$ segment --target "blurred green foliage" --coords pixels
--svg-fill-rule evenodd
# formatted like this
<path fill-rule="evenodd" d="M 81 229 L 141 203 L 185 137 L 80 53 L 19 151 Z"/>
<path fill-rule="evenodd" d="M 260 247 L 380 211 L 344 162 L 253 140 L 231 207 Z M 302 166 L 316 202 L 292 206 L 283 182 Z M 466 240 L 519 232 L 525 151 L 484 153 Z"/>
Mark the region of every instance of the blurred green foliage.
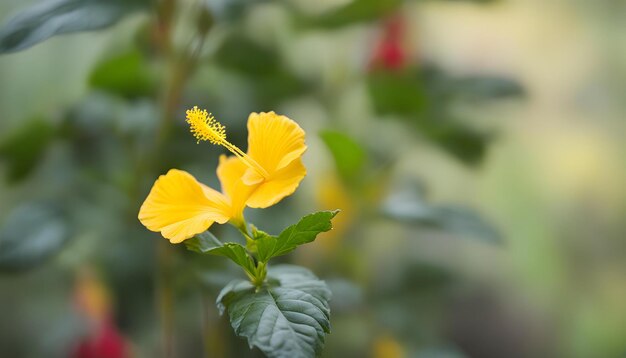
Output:
<path fill-rule="evenodd" d="M 53 36 L 62 34 L 100 29 L 113 25 L 123 17 L 139 9 L 148 9 L 153 0 L 119 0 L 105 1 L 91 0 L 87 1 L 77 0 L 63 0 L 43 2 L 24 11 L 12 18 L 0 31 L 0 53 L 5 53 L 23 50 Z"/>
<path fill-rule="evenodd" d="M 350 25 L 361 22 L 369 21 L 373 21 L 390 14 L 394 10 L 398 8 L 403 2 L 402 0 L 376 1 L 378 0 L 356 0 L 320 16 L 311 17 L 299 19 L 298 23 L 305 27 L 332 29 Z"/>
<path fill-rule="evenodd" d="M 5 220 L 0 236 L 0 271 L 17 271 L 31 268 L 41 264 L 61 249 L 70 235 L 68 224 L 60 209 L 51 203 L 26 203 L 14 209 Z"/>
<path fill-rule="evenodd" d="M 445 75 L 434 69 L 425 69 L 406 73 L 374 72 L 368 79 L 368 85 L 372 98 L 373 105 L 378 113 L 385 115 L 391 114 L 400 116 L 408 121 L 417 128 L 420 133 L 462 160 L 472 164 L 477 164 L 483 156 L 488 139 L 488 135 L 469 127 L 462 121 L 456 118 L 450 110 L 459 93 L 470 93 L 478 97 L 481 93 L 471 86 L 471 80 L 459 85 L 447 79 Z M 524 93 L 517 84 L 499 79 L 492 80 L 482 79 L 477 79 L 478 84 L 484 83 L 482 92 L 486 98 L 518 96 Z M 489 88 L 489 82 L 494 84 Z"/>
<path fill-rule="evenodd" d="M 92 72 L 89 79 L 89 84 L 94 88 L 113 93 L 127 98 L 150 97 L 154 96 L 157 89 L 156 85 L 155 76 L 150 73 L 149 66 L 140 52 L 134 50 L 129 52 L 117 55 L 99 64 Z"/>
<path fill-rule="evenodd" d="M 356 142 L 346 134 L 338 131 L 324 130 L 319 135 L 332 154 L 339 173 L 346 181 L 350 182 L 354 180 L 356 176 L 363 175 L 362 171 L 366 162 L 366 154 L 363 148 Z"/>
<path fill-rule="evenodd" d="M 254 106 L 260 111 L 270 110 L 283 101 L 293 97 L 305 94 L 310 88 L 305 81 L 301 80 L 294 74 L 286 69 L 276 49 L 261 45 L 245 35 L 235 32 L 224 40 L 212 59 L 220 67 L 234 72 L 241 76 L 246 82 L 246 87 L 253 91 L 256 100 Z"/>
<path fill-rule="evenodd" d="M 331 287 L 332 331 L 322 356 L 493 357 L 610 357 L 624 353 L 624 247 L 622 146 L 623 121 L 599 118 L 598 113 L 610 113 L 610 96 L 603 95 L 605 81 L 620 81 L 613 69 L 571 75 L 571 68 L 591 68 L 595 53 L 582 45 L 591 27 L 605 35 L 607 24 L 587 11 L 567 13 L 564 3 L 531 11 L 533 31 L 524 25 L 524 12 L 503 1 L 496 7 L 450 1 L 433 2 L 354 0 L 312 4 L 301 1 L 146 1 L 64 0 L 0 4 L 0 10 L 18 10 L 15 15 L 0 13 L 0 54 L 0 75 L 27 67 L 68 62 L 66 67 L 48 69 L 60 77 L 26 78 L 33 86 L 53 80 L 57 92 L 72 92 L 66 97 L 35 96 L 12 104 L 13 83 L 0 82 L 5 107 L 0 109 L 0 196 L 0 312 L 5 323 L 0 329 L 0 345 L 9 356 L 67 356 L 86 330 L 72 302 L 76 274 L 86 265 L 100 270 L 116 302 L 114 320 L 140 356 L 255 356 L 213 307 L 221 286 L 244 276 L 231 264 L 169 245 L 137 223 L 137 211 L 155 178 L 171 167 L 185 169 L 217 188 L 214 168 L 221 149 L 195 143 L 184 124 L 184 108 L 203 105 L 227 125 L 229 136 L 238 145 L 245 142 L 245 114 L 273 110 L 290 116 L 307 130 L 307 177 L 297 195 L 264 212 L 252 210 L 246 213 L 269 232 L 277 232 L 308 211 L 341 208 L 335 227 L 315 243 L 276 260 L 308 267 Z M 399 16 L 422 31 L 431 10 L 450 17 L 449 29 L 413 34 L 408 40 L 421 54 L 407 53 L 403 67 L 370 67 L 386 22 Z M 483 43 L 471 36 L 450 66 L 436 50 L 447 39 L 468 31 L 454 23 L 465 17 L 485 26 Z M 227 245 L 217 247 L 214 240 L 186 242 L 201 251 L 243 248 L 228 227 L 217 226 L 211 231 Z M 555 25 L 564 20 L 576 43 L 549 48 L 561 35 L 558 27 L 540 28 L 544 12 Z M 107 28 L 128 18 L 110 31 L 60 38 L 18 53 L 53 36 Z M 66 78 L 79 64 L 92 70 L 77 85 Z M 97 36 L 100 40 L 96 61 L 87 60 L 82 51 Z M 602 38 L 610 45 L 623 43 L 620 30 Z M 497 34 L 485 18 L 505 28 Z M 584 5 L 602 11 L 607 2 Z M 448 69 L 469 62 L 466 72 Z M 539 31 L 540 38 L 515 37 Z M 23 118 L 9 118 L 11 113 L 27 113 Z M 491 73 L 488 65 L 505 61 Z M 526 58 L 535 49 L 541 55 Z"/>
<path fill-rule="evenodd" d="M 39 162 L 48 146 L 53 139 L 55 134 L 55 129 L 51 123 L 41 118 L 34 118 L 26 121 L 24 125 L 8 135 L 0 141 L 0 156 L 7 167 L 7 179 L 11 182 L 17 182 L 26 177 Z"/>

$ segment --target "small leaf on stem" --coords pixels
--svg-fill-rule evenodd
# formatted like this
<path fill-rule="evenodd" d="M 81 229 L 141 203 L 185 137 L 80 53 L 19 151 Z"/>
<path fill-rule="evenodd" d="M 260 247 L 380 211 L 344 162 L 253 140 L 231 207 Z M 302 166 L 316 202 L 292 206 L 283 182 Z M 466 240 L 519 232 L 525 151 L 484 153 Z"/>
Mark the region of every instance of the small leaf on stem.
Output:
<path fill-rule="evenodd" d="M 293 250 L 300 245 L 313 242 L 319 233 L 328 231 L 332 229 L 331 219 L 340 211 L 336 210 L 334 211 L 323 211 L 304 216 L 297 224 L 287 227 L 278 237 L 269 235 L 259 230 L 256 236 L 257 251 L 259 261 L 265 262 L 274 257 L 283 255 Z"/>
<path fill-rule="evenodd" d="M 229 243 L 223 243 L 207 230 L 206 232 L 199 234 L 192 238 L 184 241 L 187 249 L 199 253 L 227 257 L 240 266 L 250 275 L 254 278 L 256 275 L 256 267 L 252 259 L 243 246 L 237 243 L 227 242 Z"/>

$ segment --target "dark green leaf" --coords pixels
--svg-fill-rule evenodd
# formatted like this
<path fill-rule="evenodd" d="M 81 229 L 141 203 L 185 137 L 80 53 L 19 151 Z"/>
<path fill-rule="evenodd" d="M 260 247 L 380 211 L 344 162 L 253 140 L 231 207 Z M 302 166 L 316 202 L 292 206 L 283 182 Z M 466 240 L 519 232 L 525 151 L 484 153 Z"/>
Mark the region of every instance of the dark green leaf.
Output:
<path fill-rule="evenodd" d="M 433 131 L 426 131 L 427 137 L 442 148 L 457 158 L 468 164 L 477 164 L 483 158 L 489 138 L 489 136 L 480 133 L 461 124 L 454 123 L 454 120 L 450 118 L 434 117 L 436 122 L 447 123 Z"/>
<path fill-rule="evenodd" d="M 487 142 L 488 136 L 477 131 L 456 118 L 448 109 L 452 107 L 451 101 L 454 97 L 454 92 L 449 81 L 444 80 L 444 75 L 435 70 L 413 71 L 403 72 L 374 72 L 368 78 L 368 86 L 373 106 L 378 113 L 385 115 L 390 114 L 399 116 L 412 124 L 419 133 L 458 158 L 468 163 L 473 164 L 479 161 L 483 156 Z"/>
<path fill-rule="evenodd" d="M 381 114 L 410 115 L 418 115 L 424 113 L 427 103 L 427 97 L 423 82 L 412 74 L 408 73 L 382 72 L 375 72 L 370 75 L 367 80 L 372 102 L 376 111 Z"/>
<path fill-rule="evenodd" d="M 220 20 L 231 21 L 238 21 L 252 6 L 268 2 L 270 0 L 231 0 L 225 1 L 203 0 L 202 4 L 213 14 Z"/>
<path fill-rule="evenodd" d="M 271 49 L 261 45 L 251 39 L 247 36 L 237 33 L 235 33 L 224 41 L 215 54 L 212 60 L 226 68 L 231 69 L 249 76 L 262 76 L 269 72 L 273 72 L 277 70 L 279 66 L 279 58 L 277 53 Z"/>
<path fill-rule="evenodd" d="M 310 17 L 305 17 L 299 20 L 300 25 L 309 27 L 336 28 L 344 26 L 352 25 L 356 23 L 370 21 L 385 17 L 402 4 L 403 0 L 353 0 L 346 5 L 335 10 L 333 10 L 320 16 Z"/>
<path fill-rule="evenodd" d="M 331 297 L 331 292 L 323 281 L 319 280 L 309 271 L 302 267 L 283 265 L 268 269 L 268 278 L 269 284 L 257 290 L 248 281 L 235 281 L 226 286 L 217 298 L 217 305 L 222 313 L 227 310 L 233 329 L 237 335 L 247 338 L 250 347 L 257 347 L 269 358 L 286 358 L 313 357 L 320 354 L 325 340 L 325 334 L 330 332 L 330 310 L 328 302 Z"/>
<path fill-rule="evenodd" d="M 143 96 L 149 96 L 153 95 L 156 89 L 156 82 L 150 73 L 143 57 L 138 51 L 131 51 L 126 53 L 113 57 L 99 64 L 90 75 L 89 82 L 92 87 L 100 89 L 129 98 L 133 98 Z"/>
<path fill-rule="evenodd" d="M 299 78 L 282 65 L 277 71 L 267 73 L 263 76 L 251 79 L 251 85 L 255 93 L 257 105 L 265 110 L 269 110 L 287 99 L 306 93 L 311 88 L 309 83 Z"/>
<path fill-rule="evenodd" d="M 204 254 L 208 254 L 227 257 L 240 266 L 247 272 L 253 276 L 255 272 L 255 265 L 252 259 L 243 246 L 237 243 L 223 243 L 208 231 L 207 231 L 185 241 L 184 242 L 186 246 L 189 250 Z"/>
<path fill-rule="evenodd" d="M 472 210 L 457 206 L 437 206 L 426 203 L 414 190 L 401 190 L 391 195 L 385 202 L 383 206 L 383 212 L 390 217 L 402 221 L 449 232 L 456 235 L 476 238 L 491 243 L 501 243 L 502 239 L 498 231 L 494 228 L 480 216 Z"/>
<path fill-rule="evenodd" d="M 456 81 L 456 92 L 465 97 L 476 100 L 487 99 L 496 99 L 514 97 L 520 97 L 525 95 L 525 90 L 520 83 L 509 78 L 480 76 L 481 77 L 470 77 L 461 79 Z"/>
<path fill-rule="evenodd" d="M 210 29 L 214 26 L 215 20 L 213 13 L 206 7 L 202 7 L 202 8 L 198 10 L 196 21 L 198 33 L 203 35 L 209 32 Z"/>
<path fill-rule="evenodd" d="M 138 9 L 150 7 L 152 0 L 57 0 L 55 1 L 42 1 L 14 16 L 0 29 L 0 54 L 19 51 L 28 48 L 53 36 L 69 33 L 101 29 L 112 25 L 126 15 Z"/>
<path fill-rule="evenodd" d="M 268 111 L 279 102 L 305 92 L 309 85 L 287 69 L 283 64 L 281 58 L 275 48 L 264 46 L 247 36 L 236 32 L 227 38 L 219 48 L 212 60 L 222 67 L 242 75 L 242 79 L 249 82 L 248 86 L 253 91 L 259 106 Z"/>
<path fill-rule="evenodd" d="M 297 224 L 287 227 L 278 237 L 269 235 L 264 233 L 256 237 L 257 251 L 259 261 L 265 262 L 274 257 L 283 255 L 293 250 L 300 245 L 314 241 L 319 233 L 328 231 L 332 229 L 331 219 L 340 211 L 336 210 L 334 211 L 323 211 L 304 216 Z"/>
<path fill-rule="evenodd" d="M 366 154 L 362 147 L 355 141 L 344 133 L 327 130 L 321 132 L 320 136 L 332 154 L 335 160 L 335 164 L 340 175 L 345 179 L 351 181 L 360 174 L 366 159 Z"/>
<path fill-rule="evenodd" d="M 18 181 L 26 177 L 38 163 L 48 145 L 54 137 L 54 127 L 47 121 L 39 118 L 35 118 L 28 121 L 13 133 L 3 139 L 0 145 L 0 157 L 8 164 L 8 180 L 12 182 Z"/>
<path fill-rule="evenodd" d="M 0 232 L 0 271 L 14 271 L 27 269 L 39 265 L 58 252 L 69 237 L 69 232 L 67 224 L 60 210 L 53 205 L 45 203 L 28 203 L 20 206 L 13 210 L 5 220 Z"/>

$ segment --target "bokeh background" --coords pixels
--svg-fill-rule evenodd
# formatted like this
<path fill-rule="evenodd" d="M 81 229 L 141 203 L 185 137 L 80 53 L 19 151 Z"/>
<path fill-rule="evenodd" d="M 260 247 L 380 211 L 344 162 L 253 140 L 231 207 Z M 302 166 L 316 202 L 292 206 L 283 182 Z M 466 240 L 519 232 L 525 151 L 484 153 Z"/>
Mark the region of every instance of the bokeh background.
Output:
<path fill-rule="evenodd" d="M 210 110 L 227 128 L 230 139 L 245 149 L 248 113 L 273 110 L 294 119 L 305 129 L 309 148 L 304 159 L 309 172 L 297 193 L 268 210 L 247 210 L 248 220 L 273 234 L 311 211 L 340 208 L 333 231 L 282 259 L 311 269 L 332 287 L 332 332 L 327 338 L 324 357 L 598 357 L 623 357 L 626 353 L 626 100 L 626 5 L 618 0 L 403 1 L 399 0 L 235 0 L 91 1 L 87 12 L 74 9 L 81 1 L 3 0 L 0 7 L 0 125 L 0 357 L 87 357 L 94 349 L 109 357 L 258 357 L 217 312 L 214 302 L 221 286 L 242 274 L 222 258 L 196 255 L 146 230 L 137 220 L 137 211 L 155 179 L 170 168 L 185 169 L 210 186 L 218 187 L 214 171 L 221 148 L 196 143 L 184 123 L 184 110 L 194 105 Z M 24 34 L 7 35 L 15 16 L 32 7 L 48 9 L 48 31 L 68 23 L 100 24 L 106 29 L 63 35 L 15 52 Z M 237 240 L 232 229 L 216 226 L 211 230 L 224 241 Z M 50 3 L 70 6 L 52 11 Z"/>

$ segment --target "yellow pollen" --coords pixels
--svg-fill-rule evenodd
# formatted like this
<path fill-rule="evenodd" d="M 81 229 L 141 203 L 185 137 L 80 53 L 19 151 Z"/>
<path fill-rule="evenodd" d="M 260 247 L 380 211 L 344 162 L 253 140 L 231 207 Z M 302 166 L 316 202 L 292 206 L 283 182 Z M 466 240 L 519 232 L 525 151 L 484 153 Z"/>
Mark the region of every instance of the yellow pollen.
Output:
<path fill-rule="evenodd" d="M 198 143 L 201 141 L 208 141 L 213 144 L 220 145 L 226 141 L 226 136 L 225 127 L 215 120 L 214 117 L 205 110 L 201 110 L 195 105 L 192 110 L 186 110 L 186 121 L 190 126 L 191 133 L 196 137 Z"/>
<path fill-rule="evenodd" d="M 225 127 L 214 119 L 213 115 L 204 110 L 200 110 L 196 105 L 191 109 L 186 111 L 186 121 L 190 126 L 190 130 L 199 143 L 201 141 L 208 141 L 213 144 L 223 146 L 236 156 L 249 167 L 257 171 L 263 178 L 268 178 L 269 174 L 265 169 L 249 156 L 237 147 L 226 140 L 226 134 Z"/>

